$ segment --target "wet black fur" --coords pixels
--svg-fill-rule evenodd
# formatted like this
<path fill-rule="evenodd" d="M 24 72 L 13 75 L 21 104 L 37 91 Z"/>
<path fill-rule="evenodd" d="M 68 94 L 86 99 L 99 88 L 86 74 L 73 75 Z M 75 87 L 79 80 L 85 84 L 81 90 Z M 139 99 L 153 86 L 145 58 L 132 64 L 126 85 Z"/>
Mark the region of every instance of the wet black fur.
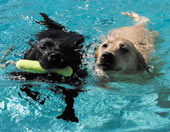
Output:
<path fill-rule="evenodd" d="M 60 75 L 53 73 L 39 74 L 35 74 L 23 72 L 13 72 L 12 75 L 14 75 L 13 78 L 17 79 L 17 75 L 21 80 L 21 77 L 26 80 L 35 80 L 51 82 L 68 83 L 72 85 L 74 85 L 81 82 L 81 80 L 87 76 L 87 74 L 86 70 L 82 68 L 82 57 L 84 52 L 83 48 L 84 36 L 79 34 L 75 32 L 67 31 L 67 29 L 63 26 L 55 22 L 49 18 L 46 14 L 42 13 L 40 13 L 41 15 L 44 19 L 44 21 L 39 21 L 41 22 L 35 21 L 39 24 L 43 25 L 48 28 L 47 29 L 42 31 L 36 35 L 36 40 L 35 44 L 30 45 L 32 46 L 25 52 L 24 59 L 35 60 L 39 61 L 41 66 L 45 69 L 62 68 L 66 67 L 67 66 L 71 66 L 73 70 L 73 73 L 71 77 L 64 77 Z M 50 56 L 52 53 L 52 57 Z"/>

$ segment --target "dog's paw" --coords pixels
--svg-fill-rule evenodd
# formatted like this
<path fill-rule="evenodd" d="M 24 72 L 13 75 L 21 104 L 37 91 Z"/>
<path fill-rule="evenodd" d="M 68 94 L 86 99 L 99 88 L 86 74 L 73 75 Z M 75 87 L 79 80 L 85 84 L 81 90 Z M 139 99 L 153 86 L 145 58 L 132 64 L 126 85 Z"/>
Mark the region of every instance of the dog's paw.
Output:
<path fill-rule="evenodd" d="M 130 17 L 135 18 L 139 17 L 139 15 L 137 13 L 133 12 L 129 13 L 131 12 L 122 12 L 122 15 L 126 15 Z"/>
<path fill-rule="evenodd" d="M 135 21 L 138 23 L 144 23 L 145 24 L 149 22 L 150 21 L 149 18 L 145 17 L 146 16 L 141 16 L 138 14 L 134 12 L 129 13 L 131 12 L 122 12 L 122 15 L 125 15 L 130 17 Z"/>

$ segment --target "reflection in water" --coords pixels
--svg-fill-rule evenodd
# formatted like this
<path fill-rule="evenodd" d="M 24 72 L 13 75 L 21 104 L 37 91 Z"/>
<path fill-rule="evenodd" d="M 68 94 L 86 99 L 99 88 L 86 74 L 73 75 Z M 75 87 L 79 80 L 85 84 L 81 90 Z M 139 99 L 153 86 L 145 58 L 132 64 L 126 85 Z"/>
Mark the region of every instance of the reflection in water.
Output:
<path fill-rule="evenodd" d="M 157 105 L 163 108 L 170 108 L 170 98 L 169 100 L 170 96 L 170 92 L 166 91 L 161 91 L 163 92 L 158 92 L 158 97 L 157 101 L 158 101 Z"/>
<path fill-rule="evenodd" d="M 78 118 L 75 116 L 75 112 L 73 111 L 75 111 L 73 107 L 74 107 L 74 97 L 75 99 L 78 95 L 80 91 L 81 92 L 84 90 L 78 89 L 67 89 L 63 87 L 59 86 L 56 86 L 56 89 L 62 89 L 63 93 L 63 94 L 65 97 L 65 99 L 66 107 L 64 111 L 61 115 L 56 118 L 60 119 L 61 118 L 67 121 L 78 122 Z"/>
<path fill-rule="evenodd" d="M 47 88 L 56 94 L 61 94 L 65 97 L 64 98 L 66 105 L 65 109 L 61 115 L 57 116 L 58 119 L 62 119 L 67 121 L 78 122 L 79 122 L 78 118 L 75 115 L 74 104 L 74 100 L 79 94 L 79 93 L 84 91 L 82 87 L 83 87 L 84 82 L 87 75 L 87 74 L 86 70 L 80 70 L 77 74 L 70 77 L 62 78 L 64 77 L 54 74 L 36 74 L 20 72 L 13 72 L 9 74 L 13 75 L 11 77 L 11 79 L 20 80 L 22 79 L 27 80 L 35 80 L 48 83 L 50 86 L 50 88 Z M 26 95 L 30 97 L 35 101 L 39 102 L 42 106 L 44 104 L 47 98 L 50 98 L 47 96 L 48 97 L 43 97 L 43 94 L 37 91 L 35 91 L 33 90 L 34 86 L 33 84 L 25 84 L 20 87 L 21 93 L 18 93 L 21 98 L 23 98 L 22 96 L 22 92 L 26 93 Z M 63 86 L 59 86 L 55 85 L 58 83 L 65 83 L 75 87 L 75 88 L 70 89 Z M 29 101 L 29 99 L 25 98 L 25 100 Z M 78 77 L 77 75 L 78 73 Z"/>
<path fill-rule="evenodd" d="M 57 116 L 57 119 L 62 119 L 68 121 L 77 122 L 79 121 L 77 117 L 75 116 L 74 103 L 74 99 L 78 96 L 79 92 L 81 92 L 84 90 L 80 89 L 68 89 L 64 87 L 55 85 L 52 89 L 51 87 L 50 90 L 56 94 L 63 94 L 66 105 L 65 109 L 61 115 Z M 35 87 L 31 84 L 25 84 L 27 85 L 22 85 L 21 89 L 20 87 L 21 92 L 25 92 L 27 96 L 31 97 L 34 101 L 38 101 L 42 106 L 45 102 L 46 98 L 40 93 L 36 91 L 33 91 L 32 88 Z M 18 93 L 20 97 L 22 98 L 24 97 L 22 97 L 22 93 Z M 26 100 L 29 101 L 29 99 L 28 98 L 24 98 Z"/>
<path fill-rule="evenodd" d="M 30 84 L 25 84 L 27 85 L 22 85 L 21 89 L 20 87 L 21 92 L 25 92 L 27 96 L 31 97 L 34 101 L 40 101 L 40 102 L 41 106 L 42 105 L 45 103 L 45 99 L 44 97 L 42 101 L 39 100 L 41 99 L 41 95 L 43 95 L 39 93 L 39 92 L 31 90 L 31 88 L 34 86 Z M 22 97 L 21 93 L 18 93 L 21 98 L 22 98 Z M 26 97 L 25 100 L 29 101 Z"/>
<path fill-rule="evenodd" d="M 170 92 L 167 90 L 169 89 L 161 91 L 160 90 L 157 94 L 158 96 L 157 101 L 157 105 L 162 108 L 169 109 L 170 109 Z M 167 117 L 169 114 L 168 110 L 167 112 L 165 111 L 163 112 L 155 112 L 158 114 L 163 117 Z"/>

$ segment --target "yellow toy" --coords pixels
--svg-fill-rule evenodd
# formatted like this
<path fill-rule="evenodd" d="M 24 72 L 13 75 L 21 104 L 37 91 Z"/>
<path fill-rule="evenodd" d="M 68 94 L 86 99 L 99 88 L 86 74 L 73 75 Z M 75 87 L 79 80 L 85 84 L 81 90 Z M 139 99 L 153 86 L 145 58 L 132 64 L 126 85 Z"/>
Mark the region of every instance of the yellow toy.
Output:
<path fill-rule="evenodd" d="M 69 66 L 66 67 L 62 69 L 49 69 L 47 70 L 42 68 L 39 62 L 34 60 L 30 60 L 22 59 L 16 62 L 16 64 L 17 69 L 18 69 L 25 72 L 35 73 L 39 73 L 41 74 L 49 72 L 54 73 L 56 73 L 63 76 L 67 77 L 72 75 L 73 71 L 71 67 Z"/>

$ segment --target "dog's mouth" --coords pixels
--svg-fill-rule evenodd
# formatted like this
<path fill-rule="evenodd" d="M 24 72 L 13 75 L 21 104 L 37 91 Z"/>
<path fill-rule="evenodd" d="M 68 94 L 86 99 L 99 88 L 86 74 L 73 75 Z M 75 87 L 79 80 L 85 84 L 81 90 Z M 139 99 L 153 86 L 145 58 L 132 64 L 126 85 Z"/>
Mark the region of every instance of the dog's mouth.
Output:
<path fill-rule="evenodd" d="M 107 63 L 105 64 L 101 63 L 96 65 L 104 71 L 115 71 L 116 72 L 121 71 L 121 68 L 117 68 L 113 65 L 111 65 Z"/>
<path fill-rule="evenodd" d="M 103 70 L 111 70 L 112 68 L 113 67 L 103 64 L 99 63 L 101 64 L 97 64 L 97 66 Z"/>
<path fill-rule="evenodd" d="M 64 68 L 68 66 L 67 61 L 65 59 L 63 54 L 58 52 L 51 52 L 45 55 L 41 58 L 39 60 L 41 66 L 45 69 L 59 69 Z"/>

